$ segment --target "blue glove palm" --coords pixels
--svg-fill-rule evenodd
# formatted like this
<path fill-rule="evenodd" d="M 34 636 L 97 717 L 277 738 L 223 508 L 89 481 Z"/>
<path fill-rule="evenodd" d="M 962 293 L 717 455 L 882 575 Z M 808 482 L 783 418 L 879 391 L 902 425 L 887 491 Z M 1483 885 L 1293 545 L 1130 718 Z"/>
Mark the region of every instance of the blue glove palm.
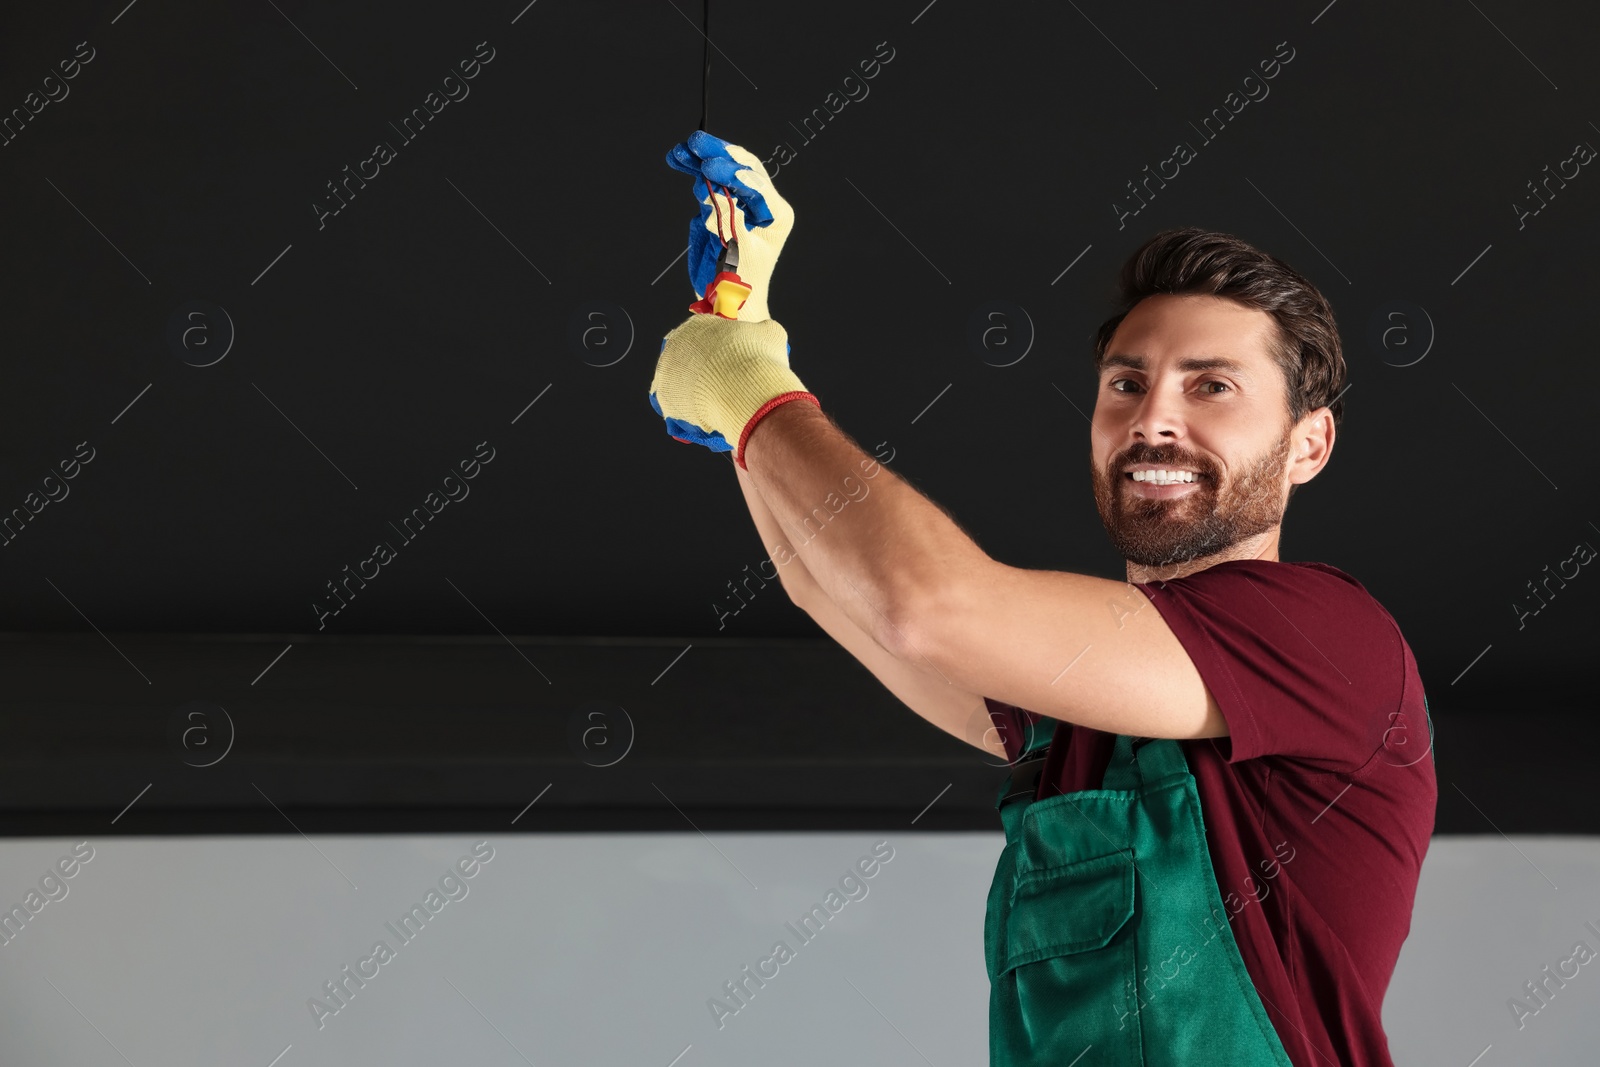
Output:
<path fill-rule="evenodd" d="M 698 130 L 684 143 L 677 144 L 667 153 L 666 161 L 673 169 L 695 176 L 694 191 L 700 206 L 699 217 L 690 221 L 687 265 L 694 292 L 702 299 L 715 277 L 725 241 L 738 243 L 737 274 L 753 289 L 738 317 L 752 321 L 767 318 L 767 289 L 778 254 L 793 225 L 794 212 L 774 188 L 758 158 L 744 148 Z"/>

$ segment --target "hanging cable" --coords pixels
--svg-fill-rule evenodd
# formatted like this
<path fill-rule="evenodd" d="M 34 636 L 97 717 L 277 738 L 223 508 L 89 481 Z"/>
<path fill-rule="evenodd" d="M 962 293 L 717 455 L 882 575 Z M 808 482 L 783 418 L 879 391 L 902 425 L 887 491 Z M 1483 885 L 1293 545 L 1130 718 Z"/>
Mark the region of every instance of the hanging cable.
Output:
<path fill-rule="evenodd" d="M 702 105 L 702 110 L 698 129 L 707 130 L 709 102 L 709 77 L 711 66 L 709 27 L 709 6 L 710 0 L 703 0 L 703 19 L 702 26 L 703 48 Z"/>
<path fill-rule="evenodd" d="M 717 234 L 722 247 L 718 257 L 716 269 L 719 275 L 725 271 L 732 273 L 732 281 L 738 282 L 736 271 L 738 255 L 733 193 L 725 186 L 719 186 L 727 205 L 727 236 L 723 234 L 723 215 L 710 181 L 706 180 L 706 192 L 717 218 Z M 711 66 L 711 40 L 709 34 L 709 10 L 710 0 L 702 0 L 703 67 L 702 72 L 702 110 L 698 130 L 707 131 L 709 106 L 709 78 Z"/>

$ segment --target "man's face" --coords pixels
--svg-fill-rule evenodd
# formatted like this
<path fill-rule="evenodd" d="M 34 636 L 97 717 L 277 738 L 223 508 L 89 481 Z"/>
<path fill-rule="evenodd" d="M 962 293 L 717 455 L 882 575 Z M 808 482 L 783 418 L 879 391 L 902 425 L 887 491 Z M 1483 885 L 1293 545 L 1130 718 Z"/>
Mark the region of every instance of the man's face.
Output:
<path fill-rule="evenodd" d="M 1218 554 L 1242 539 L 1271 530 L 1281 522 L 1289 483 L 1286 471 L 1291 440 L 1285 376 L 1268 351 L 1275 321 L 1268 314 L 1219 297 L 1159 295 L 1144 299 L 1124 317 L 1106 351 L 1092 424 L 1092 472 L 1097 509 L 1118 552 L 1129 562 L 1149 567 L 1176 566 Z M 1132 471 L 1193 471 L 1193 480 L 1162 484 L 1168 477 Z"/>

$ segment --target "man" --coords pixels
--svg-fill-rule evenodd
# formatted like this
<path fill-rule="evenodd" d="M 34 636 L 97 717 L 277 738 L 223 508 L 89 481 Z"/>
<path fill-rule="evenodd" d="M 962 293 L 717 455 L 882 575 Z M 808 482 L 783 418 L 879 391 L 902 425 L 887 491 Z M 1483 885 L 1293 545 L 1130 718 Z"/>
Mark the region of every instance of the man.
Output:
<path fill-rule="evenodd" d="M 943 730 L 1016 765 L 998 801 L 1007 836 L 986 912 L 985 950 L 991 981 L 990 1043 L 992 1064 L 1099 1063 L 1391 1065 L 1380 1009 L 1405 934 L 1437 804 L 1430 723 L 1415 661 L 1394 620 L 1355 579 L 1326 564 L 1279 561 L 1280 524 L 1290 496 L 1330 461 L 1346 372 L 1332 310 L 1314 286 L 1283 263 L 1229 235 L 1184 228 L 1155 235 L 1121 271 L 1122 311 L 1101 326 L 1094 355 L 1099 378 L 1090 441 L 1092 489 L 1103 524 L 1126 562 L 1127 581 L 1012 567 L 990 558 L 936 505 L 876 463 L 834 425 L 789 367 L 786 333 L 765 314 L 770 274 L 793 217 L 752 153 L 697 132 L 668 162 L 697 176 L 703 216 L 692 225 L 690 271 L 704 307 L 665 339 L 650 398 L 673 437 L 734 454 L 737 479 L 789 596 L 914 711 Z M 848 478 L 873 477 L 872 491 L 832 517 L 823 535 L 790 538 Z M 737 269 L 717 272 L 730 241 Z"/>

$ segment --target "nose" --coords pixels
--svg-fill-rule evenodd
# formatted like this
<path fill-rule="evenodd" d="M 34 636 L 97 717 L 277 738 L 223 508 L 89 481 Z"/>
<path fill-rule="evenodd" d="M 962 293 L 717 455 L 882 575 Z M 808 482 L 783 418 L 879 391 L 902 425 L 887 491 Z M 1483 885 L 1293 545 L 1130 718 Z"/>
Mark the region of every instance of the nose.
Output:
<path fill-rule="evenodd" d="M 1180 398 L 1158 382 L 1145 392 L 1135 409 L 1129 427 L 1130 437 L 1148 444 L 1159 444 L 1180 438 L 1183 433 Z"/>

